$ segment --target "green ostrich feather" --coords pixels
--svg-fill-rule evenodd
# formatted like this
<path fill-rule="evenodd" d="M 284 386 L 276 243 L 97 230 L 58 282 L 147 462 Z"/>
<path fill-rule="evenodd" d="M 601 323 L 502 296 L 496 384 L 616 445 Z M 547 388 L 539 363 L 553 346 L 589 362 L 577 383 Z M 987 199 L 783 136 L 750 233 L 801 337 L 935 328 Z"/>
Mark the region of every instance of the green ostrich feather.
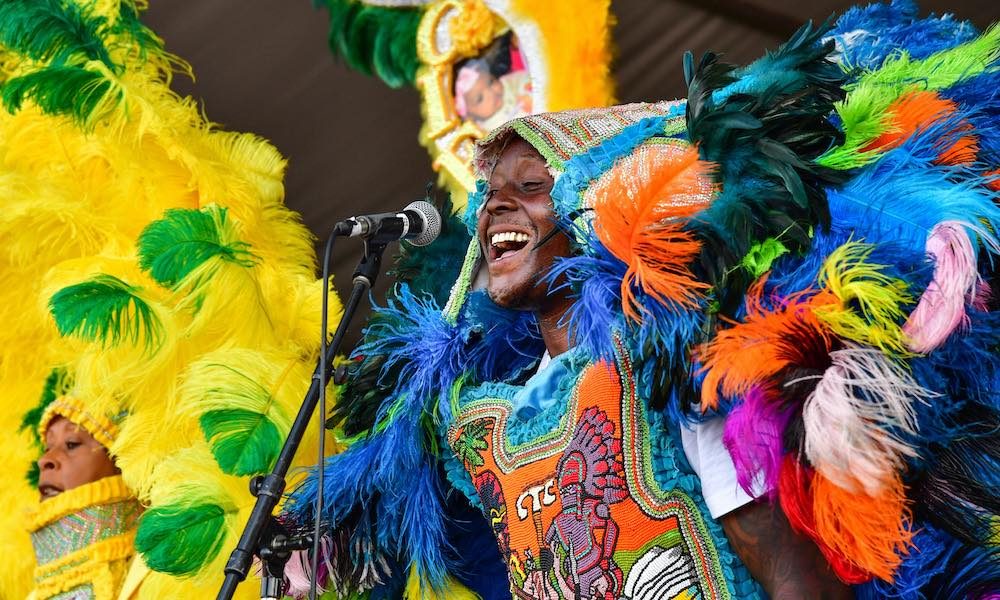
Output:
<path fill-rule="evenodd" d="M 142 269 L 149 272 L 153 279 L 165 287 L 173 288 L 200 265 L 215 257 L 247 267 L 255 264 L 254 257 L 249 250 L 249 245 L 239 240 L 225 208 L 210 206 L 200 210 L 188 209 L 169 209 L 164 218 L 150 223 L 139 236 L 138 243 L 139 262 Z"/>
<path fill-rule="evenodd" d="M 84 282 L 62 288 L 50 298 L 49 307 L 61 335 L 77 337 L 89 341 L 98 342 L 106 346 L 114 346 L 126 341 L 134 345 L 143 345 L 148 352 L 159 347 L 164 335 L 163 326 L 151 305 L 139 295 L 140 289 L 110 275 L 99 274 Z"/>
<path fill-rule="evenodd" d="M 211 501 L 192 505 L 185 504 L 158 506 L 151 508 L 144 513 L 140 520 L 135 540 L 136 549 L 142 554 L 147 566 L 154 570 L 173 575 L 189 575 L 194 573 L 218 554 L 225 539 L 227 511 L 224 507 Z"/>
<path fill-rule="evenodd" d="M 104 113 L 97 110 L 108 98 L 108 94 L 111 89 L 111 82 L 104 74 L 75 66 L 60 66 L 47 68 L 8 80 L 0 91 L 4 106 L 10 114 L 17 112 L 26 100 L 31 100 L 47 115 L 70 115 L 77 123 L 84 124 L 91 123 L 95 115 Z"/>
<path fill-rule="evenodd" d="M 371 6 L 355 0 L 324 0 L 330 14 L 329 45 L 334 54 L 344 59 L 349 66 L 364 73 L 376 75 L 392 88 L 414 84 L 419 61 L 416 49 L 416 35 L 423 12 L 420 8 Z"/>
<path fill-rule="evenodd" d="M 846 100 L 836 105 L 836 110 L 843 124 L 845 142 L 818 158 L 817 163 L 827 167 L 843 170 L 861 167 L 878 159 L 882 153 L 878 150 L 862 151 L 864 147 L 886 132 L 890 125 L 887 110 L 904 93 L 915 90 L 942 90 L 979 75 L 993 67 L 1000 57 L 1000 26 L 994 26 L 981 36 L 964 44 L 934 54 L 922 60 L 913 60 L 905 52 L 891 58 L 879 69 L 862 75 L 858 80 L 847 87 L 849 94 Z"/>
<path fill-rule="evenodd" d="M 38 61 L 60 65 L 72 58 L 80 57 L 103 62 L 110 67 L 113 63 L 101 37 L 108 22 L 103 18 L 89 15 L 75 3 L 56 0 L 8 0 L 0 4 L 0 44 L 13 51 Z"/>
<path fill-rule="evenodd" d="M 277 458 L 284 436 L 290 428 L 290 422 L 283 410 L 276 403 L 273 394 L 251 374 L 255 365 L 235 359 L 232 364 L 200 363 L 191 366 L 188 377 L 192 386 L 185 394 L 193 397 L 200 414 L 199 423 L 217 463 L 225 473 L 242 476 L 268 472 Z"/>
<path fill-rule="evenodd" d="M 37 63 L 31 69 L 3 83 L 0 96 L 6 109 L 12 113 L 21 109 L 25 101 L 33 101 L 47 115 L 67 115 L 87 130 L 97 121 L 122 104 L 123 96 L 113 79 L 126 70 L 127 62 L 143 63 L 152 55 L 165 56 L 162 41 L 139 21 L 139 11 L 134 2 L 127 0 L 120 1 L 118 16 L 110 24 L 105 17 L 93 15 L 73 2 L 62 2 L 58 0 L 9 0 L 0 4 L 0 45 L 7 51 L 19 54 Z M 122 64 L 113 61 L 109 48 L 128 48 L 129 52 L 121 53 Z"/>
<path fill-rule="evenodd" d="M 228 474 L 239 475 L 252 475 L 268 472 L 276 460 L 283 438 L 277 427 L 265 414 L 241 409 L 227 409 L 207 412 L 200 417 L 199 422 L 204 434 L 221 469 Z"/>

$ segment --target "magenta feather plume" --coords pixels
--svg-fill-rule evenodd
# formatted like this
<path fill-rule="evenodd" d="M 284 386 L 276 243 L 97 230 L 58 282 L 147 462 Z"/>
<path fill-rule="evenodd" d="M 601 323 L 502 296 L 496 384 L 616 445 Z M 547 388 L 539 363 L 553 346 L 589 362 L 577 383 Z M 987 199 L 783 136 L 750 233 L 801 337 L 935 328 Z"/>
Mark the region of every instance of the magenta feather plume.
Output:
<path fill-rule="evenodd" d="M 782 406 L 782 402 L 768 393 L 764 387 L 756 386 L 750 390 L 726 418 L 723 441 L 733 460 L 739 485 L 751 496 L 759 496 L 763 492 L 771 496 L 776 493 L 784 453 L 783 434 L 794 412 L 794 406 Z"/>

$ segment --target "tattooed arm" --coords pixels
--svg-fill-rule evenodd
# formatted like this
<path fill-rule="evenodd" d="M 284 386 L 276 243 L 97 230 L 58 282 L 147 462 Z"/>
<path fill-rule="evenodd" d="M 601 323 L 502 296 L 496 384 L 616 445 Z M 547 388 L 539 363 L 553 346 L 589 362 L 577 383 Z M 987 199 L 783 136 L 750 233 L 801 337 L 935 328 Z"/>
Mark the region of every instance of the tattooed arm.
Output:
<path fill-rule="evenodd" d="M 794 532 L 781 509 L 764 502 L 753 502 L 719 518 L 733 551 L 741 558 L 753 577 L 760 583 L 773 600 L 796 600 L 804 598 L 819 600 L 843 600 L 855 598 L 850 588 L 838 579 L 819 550 L 811 540 Z"/>

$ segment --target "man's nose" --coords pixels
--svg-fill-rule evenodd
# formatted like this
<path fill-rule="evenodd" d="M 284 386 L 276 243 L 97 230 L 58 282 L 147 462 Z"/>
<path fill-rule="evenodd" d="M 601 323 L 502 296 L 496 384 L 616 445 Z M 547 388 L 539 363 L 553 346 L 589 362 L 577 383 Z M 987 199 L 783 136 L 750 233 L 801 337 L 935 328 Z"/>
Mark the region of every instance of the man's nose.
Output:
<path fill-rule="evenodd" d="M 490 194 L 485 205 L 485 210 L 491 214 L 498 214 L 511 211 L 516 210 L 517 206 L 515 200 L 506 186 L 494 190 L 494 192 Z"/>

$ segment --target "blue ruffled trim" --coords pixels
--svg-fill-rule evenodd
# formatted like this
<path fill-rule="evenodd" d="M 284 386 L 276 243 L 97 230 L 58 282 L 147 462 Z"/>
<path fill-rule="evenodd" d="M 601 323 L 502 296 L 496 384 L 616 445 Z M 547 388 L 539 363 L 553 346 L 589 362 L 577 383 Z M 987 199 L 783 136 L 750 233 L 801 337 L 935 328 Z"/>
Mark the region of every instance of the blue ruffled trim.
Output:
<path fill-rule="evenodd" d="M 523 386 L 494 382 L 489 382 L 462 390 L 461 406 L 484 399 L 507 401 L 511 406 L 512 414 L 507 423 L 505 435 L 508 444 L 518 446 L 532 441 L 556 429 L 566 414 L 569 399 L 588 360 L 582 352 L 574 349 L 554 359 L 562 364 L 552 364 Z M 548 402 L 540 409 L 529 397 L 543 394 L 548 397 Z M 559 369 L 549 374 L 549 368 Z"/>
<path fill-rule="evenodd" d="M 463 494 L 468 500 L 471 505 L 481 511 L 484 510 L 477 490 L 468 471 L 462 463 L 452 451 L 446 450 L 441 457 L 443 467 L 447 481 L 457 490 Z M 446 435 L 442 435 L 440 439 L 443 447 L 447 448 Z"/>

